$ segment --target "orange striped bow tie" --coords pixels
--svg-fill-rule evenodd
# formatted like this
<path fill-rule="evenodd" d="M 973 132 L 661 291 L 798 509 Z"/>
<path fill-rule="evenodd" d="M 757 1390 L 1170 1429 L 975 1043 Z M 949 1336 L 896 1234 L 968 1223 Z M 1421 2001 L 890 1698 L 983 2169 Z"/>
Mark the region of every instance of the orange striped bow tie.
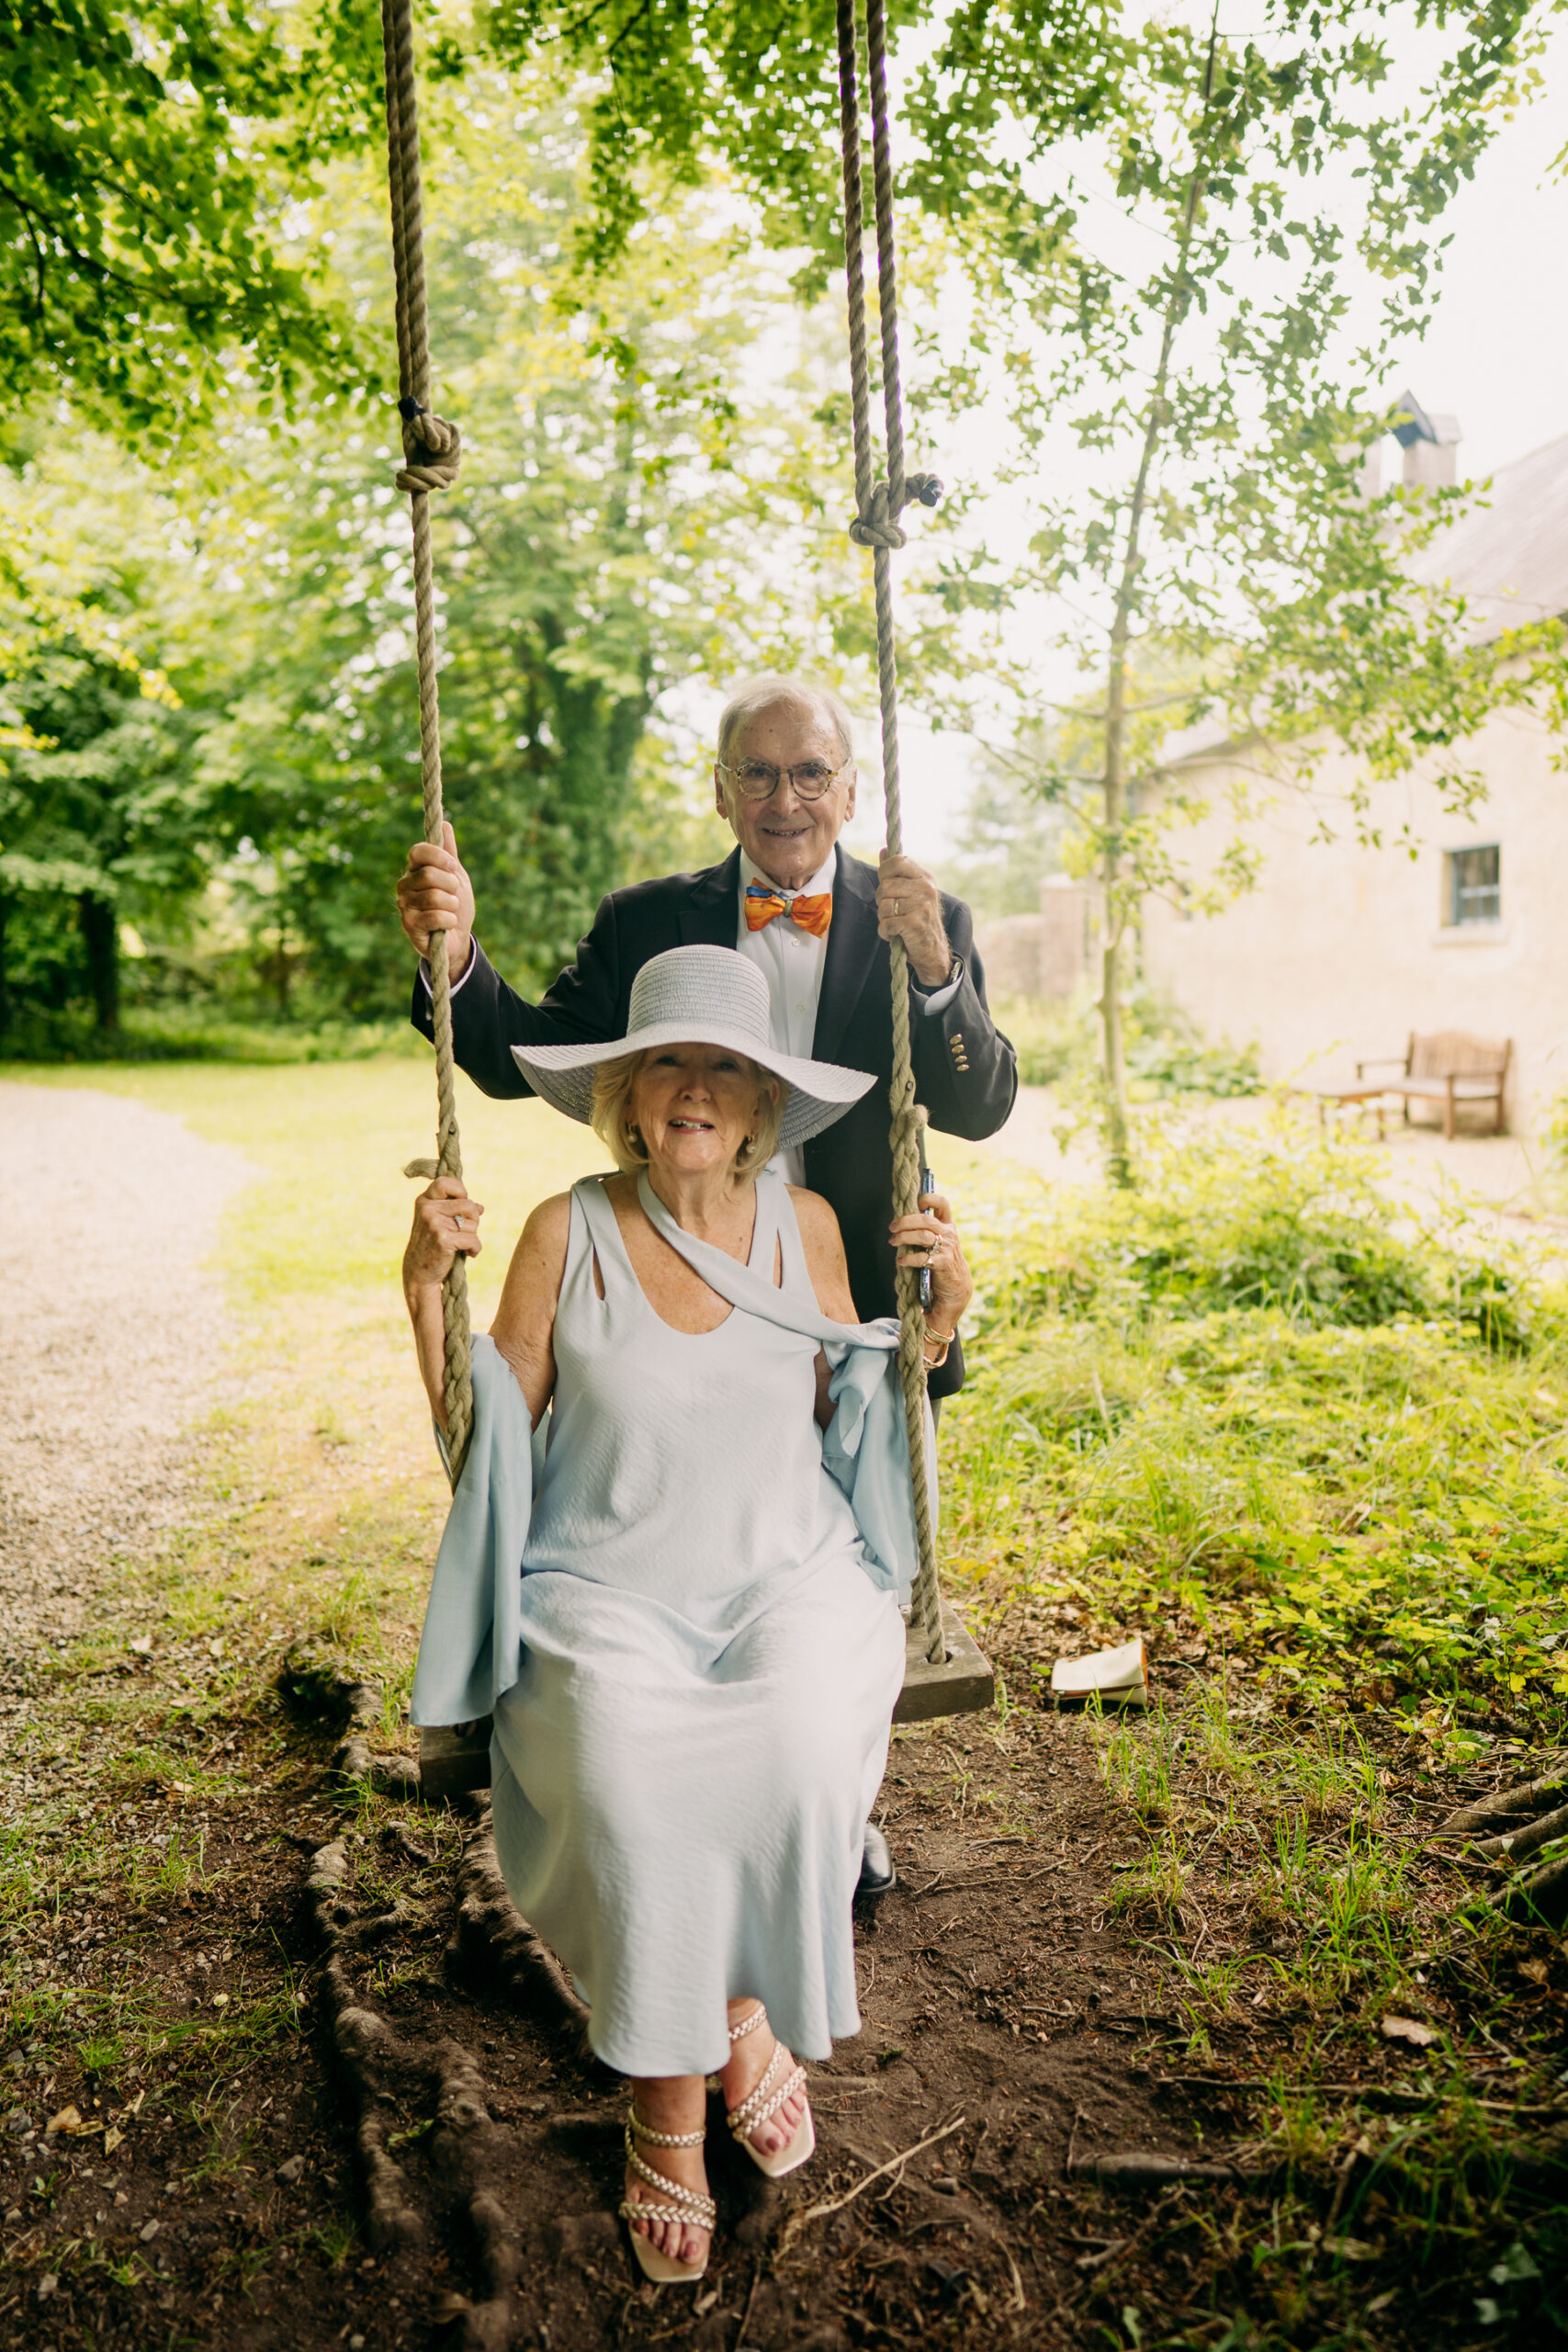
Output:
<path fill-rule="evenodd" d="M 745 909 L 748 930 L 755 933 L 780 915 L 787 915 L 803 930 L 820 939 L 827 937 L 832 916 L 832 894 L 799 895 L 791 899 L 758 880 L 748 885 L 745 896 Z"/>

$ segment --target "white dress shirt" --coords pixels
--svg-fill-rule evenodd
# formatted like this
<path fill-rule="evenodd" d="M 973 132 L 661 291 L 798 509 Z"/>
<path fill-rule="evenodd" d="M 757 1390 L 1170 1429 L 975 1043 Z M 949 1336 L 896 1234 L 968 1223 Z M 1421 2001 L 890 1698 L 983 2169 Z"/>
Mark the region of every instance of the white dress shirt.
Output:
<path fill-rule="evenodd" d="M 754 933 L 748 926 L 745 910 L 747 886 L 756 880 L 791 904 L 796 896 L 830 895 L 837 876 L 837 849 L 798 891 L 785 889 L 770 879 L 741 849 L 739 865 L 737 949 L 762 973 L 770 992 L 770 1044 L 782 1052 L 806 1058 L 811 1057 L 827 952 L 827 936 L 818 937 L 783 913 Z M 798 1146 L 776 1153 L 770 1166 L 789 1182 L 805 1186 L 804 1152 Z M 919 1001 L 924 1015 L 940 1014 L 953 995 L 962 977 L 961 973 Z"/>

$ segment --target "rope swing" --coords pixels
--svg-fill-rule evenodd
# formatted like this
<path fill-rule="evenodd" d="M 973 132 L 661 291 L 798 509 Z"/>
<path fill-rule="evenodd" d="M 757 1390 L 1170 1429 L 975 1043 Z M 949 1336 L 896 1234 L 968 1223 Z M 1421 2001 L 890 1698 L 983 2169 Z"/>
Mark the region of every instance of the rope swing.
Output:
<path fill-rule="evenodd" d="M 857 512 L 849 536 L 873 551 L 887 847 L 901 854 L 897 663 L 889 556 L 906 542 L 898 517 L 908 503 L 936 504 L 942 486 L 931 474 L 905 472 L 883 0 L 863 0 L 873 148 L 886 476 L 874 479 L 866 336 L 858 0 L 837 0 L 846 263 Z M 403 466 L 395 479 L 411 503 L 424 832 L 428 843 L 442 844 L 444 810 L 429 498 L 456 481 L 460 460 L 459 429 L 431 412 L 420 148 L 412 0 L 382 0 L 389 202 L 394 267 Z M 900 1317 L 899 1370 L 906 1416 L 919 1554 L 912 1600 L 913 1628 L 929 1664 L 939 1667 L 946 1656 L 927 1467 L 923 1318 L 916 1269 L 897 1274 Z M 901 938 L 891 941 L 893 1045 L 892 1143 L 895 1214 L 911 1214 L 919 1205 L 923 1113 L 916 1102 L 910 1043 L 908 956 Z M 434 933 L 429 949 L 438 1105 L 437 1158 L 408 1164 L 409 1177 L 461 1176 L 446 933 Z M 472 1426 L 471 1336 L 465 1259 L 458 1255 L 444 1283 L 445 1379 L 449 1476 L 456 1487 Z"/>
<path fill-rule="evenodd" d="M 886 844 L 893 855 L 902 854 L 897 661 L 890 557 L 907 542 L 899 519 L 907 504 L 936 505 L 942 487 L 934 476 L 905 470 L 897 309 L 897 274 L 886 67 L 886 22 L 883 0 L 864 0 L 864 40 L 872 131 L 886 479 L 874 480 L 863 258 L 864 230 L 859 89 L 861 37 L 857 0 L 837 0 L 845 254 L 857 514 L 849 527 L 852 540 L 873 550 Z M 926 1455 L 926 1374 L 922 1355 L 924 1322 L 916 1268 L 898 1269 L 899 1358 L 919 1557 L 912 1592 L 912 1621 L 929 1663 L 939 1666 L 946 1657 Z M 893 1065 L 891 1090 L 894 1211 L 900 1217 L 918 1209 L 924 1114 L 916 1102 L 910 1039 L 908 960 L 901 937 L 891 941 Z"/>
<path fill-rule="evenodd" d="M 439 847 L 443 842 L 444 808 L 429 496 L 456 481 L 460 461 L 459 428 L 431 413 L 420 149 L 411 0 L 382 0 L 389 178 L 404 468 L 396 475 L 397 487 L 411 497 L 423 815 L 426 842 Z M 410 1162 L 403 1173 L 428 1181 L 438 1176 L 463 1177 L 457 1113 L 447 936 L 436 931 L 428 943 L 438 1102 L 437 1157 Z M 471 1332 L 465 1258 L 457 1254 L 443 1285 L 448 1473 L 456 1488 L 472 1425 Z"/>

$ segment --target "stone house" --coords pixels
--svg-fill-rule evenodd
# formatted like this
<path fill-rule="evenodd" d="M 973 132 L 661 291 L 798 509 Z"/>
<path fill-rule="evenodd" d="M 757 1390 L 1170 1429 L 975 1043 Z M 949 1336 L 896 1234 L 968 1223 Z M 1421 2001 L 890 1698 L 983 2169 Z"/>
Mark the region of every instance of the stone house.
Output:
<path fill-rule="evenodd" d="M 1140 944 L 1145 978 L 1177 1000 L 1209 1037 L 1258 1042 L 1266 1075 L 1311 1086 L 1350 1080 L 1357 1059 L 1403 1053 L 1409 1034 L 1455 1029 L 1513 1044 L 1506 1113 L 1512 1132 L 1529 1132 L 1554 1094 L 1568 1091 L 1568 770 L 1558 765 L 1563 748 L 1533 713 L 1498 712 L 1464 748 L 1465 763 L 1485 776 L 1486 795 L 1467 815 L 1450 814 L 1418 771 L 1372 789 L 1370 820 L 1384 845 L 1362 847 L 1347 806 L 1349 758 L 1331 752 L 1304 788 L 1267 770 L 1247 745 L 1195 735 L 1170 764 L 1213 813 L 1175 844 L 1198 878 L 1234 832 L 1233 791 L 1243 790 L 1254 807 L 1245 831 L 1264 859 L 1258 886 L 1215 916 L 1190 916 L 1162 900 L 1145 907 Z M 1493 624 L 1568 614 L 1568 435 L 1497 471 L 1488 495 L 1419 560 L 1430 578 L 1450 580 Z M 1457 424 L 1421 417 L 1404 463 L 1407 482 L 1452 481 Z"/>

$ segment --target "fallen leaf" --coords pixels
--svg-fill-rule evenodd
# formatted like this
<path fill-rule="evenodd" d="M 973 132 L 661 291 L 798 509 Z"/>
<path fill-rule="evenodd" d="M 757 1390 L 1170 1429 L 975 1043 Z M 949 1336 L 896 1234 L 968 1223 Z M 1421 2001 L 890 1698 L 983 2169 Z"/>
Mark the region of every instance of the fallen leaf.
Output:
<path fill-rule="evenodd" d="M 1547 1963 L 1540 1959 L 1533 1958 L 1521 1961 L 1517 1964 L 1519 1974 L 1539 1986 L 1547 1984 L 1549 1972 Z"/>
<path fill-rule="evenodd" d="M 151 1654 L 153 1646 L 152 1637 L 149 1635 L 140 1635 L 130 1640 L 128 1645 L 129 1650 L 135 1656 L 147 1656 Z"/>
<path fill-rule="evenodd" d="M 59 2132 L 70 2134 L 79 2133 L 83 2128 L 82 2118 L 75 2105 L 68 2105 L 57 2112 L 45 2126 L 46 2136 Z"/>
<path fill-rule="evenodd" d="M 220 1993 L 213 1996 L 212 2004 L 213 2007 L 220 2007 L 229 2005 L 231 1996 L 226 1993 Z"/>
<path fill-rule="evenodd" d="M 105 2132 L 104 2153 L 107 2156 L 123 2141 L 124 2135 L 118 2128 L 111 2126 Z"/>
<path fill-rule="evenodd" d="M 473 2307 L 469 2300 L 457 2292 L 448 2291 L 435 2297 L 430 2307 L 430 2318 L 437 2324 L 446 2324 L 468 2313 Z"/>
<path fill-rule="evenodd" d="M 1402 2041 L 1419 2048 L 1426 2048 L 1440 2038 L 1434 2028 L 1419 2020 L 1393 2015 L 1382 2018 L 1381 2029 L 1384 2037 L 1392 2041 Z"/>
<path fill-rule="evenodd" d="M 1379 2250 L 1367 2242 L 1346 2236 L 1325 2236 L 1321 2241 L 1322 2250 L 1340 2260 L 1365 2262 L 1379 2260 Z"/>

